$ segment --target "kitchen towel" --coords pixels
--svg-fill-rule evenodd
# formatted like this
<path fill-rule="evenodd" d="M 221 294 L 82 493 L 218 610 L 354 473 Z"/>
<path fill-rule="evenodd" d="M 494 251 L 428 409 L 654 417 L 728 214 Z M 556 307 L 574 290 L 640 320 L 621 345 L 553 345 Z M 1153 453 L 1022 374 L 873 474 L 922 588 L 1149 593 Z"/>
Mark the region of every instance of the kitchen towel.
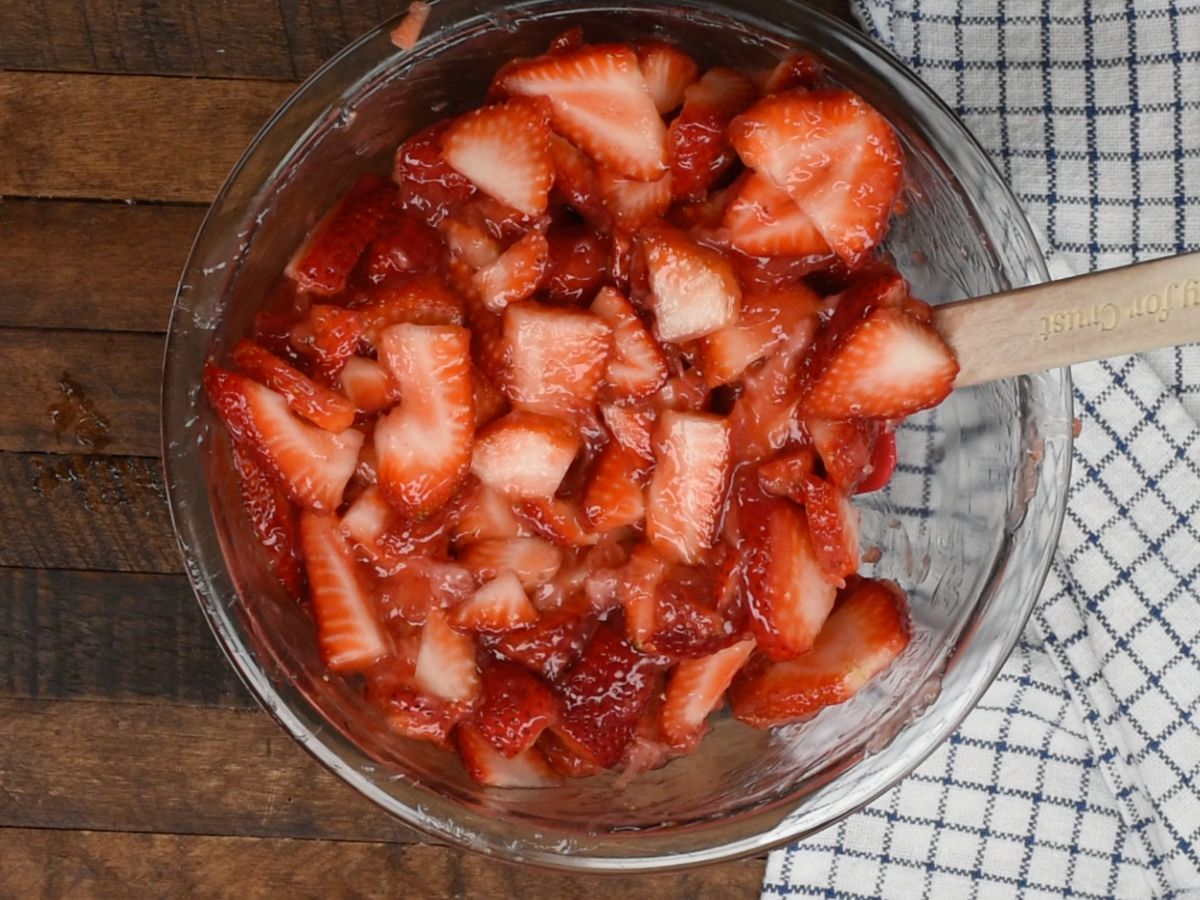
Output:
<path fill-rule="evenodd" d="M 1088 897 L 1200 896 L 1200 401 L 1200 345 L 1073 367 L 1075 404 L 1083 428 L 1075 444 L 1069 511 L 1051 572 L 1023 639 L 974 713 L 914 774 L 863 811 L 809 839 L 770 854 L 762 897 Z M 868 34 L 912 69 L 954 109 L 987 150 L 1041 234 L 1054 277 L 1200 249 L 1200 3 L 1151 0 L 853 0 L 853 10 Z"/>

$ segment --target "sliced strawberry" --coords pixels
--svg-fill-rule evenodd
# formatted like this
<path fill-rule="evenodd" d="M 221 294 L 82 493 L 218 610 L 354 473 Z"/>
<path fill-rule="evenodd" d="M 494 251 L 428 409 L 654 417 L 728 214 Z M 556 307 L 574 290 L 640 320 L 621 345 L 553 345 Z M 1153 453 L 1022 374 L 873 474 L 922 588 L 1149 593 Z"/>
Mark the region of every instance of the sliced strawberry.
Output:
<path fill-rule="evenodd" d="M 653 545 L 677 560 L 691 564 L 699 563 L 707 550 L 712 547 L 720 526 L 721 510 L 729 478 L 731 461 L 729 425 L 725 419 L 705 414 L 666 411 L 660 417 L 655 437 L 656 464 L 648 490 L 646 524 L 647 537 Z"/>
<path fill-rule="evenodd" d="M 505 756 L 510 758 L 530 749 L 547 727 L 558 722 L 558 698 L 546 685 L 524 667 L 513 663 L 498 661 L 487 666 L 483 672 L 483 697 L 471 723 L 475 730 Z"/>
<path fill-rule="evenodd" d="M 840 263 L 832 252 L 823 256 L 796 256 L 752 257 L 736 252 L 731 255 L 735 271 L 745 290 L 751 292 L 768 292 L 788 289 L 802 284 L 807 276 L 825 271 L 828 267 Z"/>
<path fill-rule="evenodd" d="M 664 658 L 639 654 L 612 625 L 602 624 L 595 632 L 583 655 L 566 676 L 559 688 L 562 705 L 561 720 L 554 732 L 579 754 L 605 768 L 615 765 L 633 735 L 638 719 L 651 697 L 657 684 L 657 676 L 667 667 Z"/>
<path fill-rule="evenodd" d="M 684 106 L 671 124 L 668 133 L 668 152 L 674 197 L 690 201 L 702 199 L 714 183 L 736 160 L 726 133 L 730 121 L 757 97 L 757 90 L 748 77 L 731 69 L 716 67 L 707 71 L 700 80 L 686 89 Z"/>
<path fill-rule="evenodd" d="M 376 361 L 362 357 L 354 357 L 345 364 L 339 376 L 339 381 L 343 392 L 353 408 L 369 414 L 381 411 L 394 405 L 400 398 L 399 386 L 383 366 Z"/>
<path fill-rule="evenodd" d="M 446 614 L 441 610 L 430 610 L 421 632 L 419 650 L 413 680 L 414 686 L 426 695 L 451 703 L 471 703 L 479 693 L 480 681 L 476 665 L 474 642 L 470 636 L 458 632 L 448 623 Z"/>
<path fill-rule="evenodd" d="M 533 294 L 541 282 L 548 264 L 549 246 L 546 237 L 535 231 L 531 231 L 502 253 L 496 261 L 476 272 L 472 279 L 472 285 L 490 311 L 499 313 L 511 302 L 522 300 Z"/>
<path fill-rule="evenodd" d="M 292 411 L 319 426 L 333 432 L 340 432 L 352 425 L 354 418 L 354 407 L 350 401 L 311 379 L 273 354 L 253 342 L 242 340 L 236 344 L 231 355 L 233 363 L 244 373 L 285 397 Z"/>
<path fill-rule="evenodd" d="M 802 503 L 805 495 L 805 484 L 815 465 L 815 454 L 809 446 L 802 446 L 787 452 L 761 465 L 758 470 L 758 482 L 763 491 L 773 496 L 790 498 Z"/>
<path fill-rule="evenodd" d="M 528 536 L 528 531 L 513 512 L 510 500 L 498 491 L 484 484 L 472 476 L 460 495 L 461 514 L 457 517 L 452 533 L 455 544 L 461 544 L 490 539 L 504 539 L 521 536 Z"/>
<path fill-rule="evenodd" d="M 334 384 L 342 367 L 356 352 L 364 331 L 364 323 L 357 311 L 334 305 L 312 305 L 304 319 L 295 323 L 290 336 L 290 342 L 297 351 L 313 360 L 317 377 L 330 384 Z"/>
<path fill-rule="evenodd" d="M 880 490 L 888 484 L 894 472 L 897 462 L 896 438 L 893 432 L 885 430 L 880 433 L 875 445 L 868 473 L 858 485 L 855 493 L 864 493 Z"/>
<path fill-rule="evenodd" d="M 526 302 L 508 305 L 504 315 L 504 334 L 510 354 L 510 366 L 508 376 L 503 386 L 510 400 L 519 408 L 546 415 L 569 415 L 586 409 L 595 402 L 605 370 L 612 340 L 612 330 L 600 317 L 584 311 Z"/>
<path fill-rule="evenodd" d="M 671 172 L 653 181 L 643 181 L 626 178 L 611 172 L 606 167 L 600 167 L 598 174 L 598 185 L 604 206 L 615 221 L 624 228 L 635 230 L 645 224 L 663 216 L 671 205 L 672 195 Z"/>
<path fill-rule="evenodd" d="M 378 283 L 398 274 L 413 273 L 427 273 L 435 270 L 444 250 L 444 245 L 438 233 L 414 214 L 396 207 L 381 222 L 377 235 L 363 255 L 363 270 L 371 283 Z"/>
<path fill-rule="evenodd" d="M 638 65 L 637 57 L 628 47 L 617 45 L 590 45 L 572 52 L 530 60 L 511 69 L 501 79 L 502 88 L 512 94 L 545 97 L 550 101 L 554 128 L 605 166 L 624 176 L 648 181 L 659 177 L 665 171 L 666 131 Z"/>
<path fill-rule="evenodd" d="M 727 207 L 734 197 L 742 181 L 740 177 L 727 187 L 709 192 L 703 199 L 687 202 L 677 202 L 668 216 L 669 222 L 686 231 L 714 233 L 721 226 Z"/>
<path fill-rule="evenodd" d="M 262 385 L 208 363 L 204 368 L 203 383 L 209 401 L 220 416 L 233 438 L 297 505 L 319 512 L 330 513 L 339 506 L 347 483 L 354 472 L 364 435 L 351 428 L 335 434 L 301 421 L 290 412 L 286 398 Z"/>
<path fill-rule="evenodd" d="M 332 671 L 342 673 L 362 671 L 387 653 L 388 648 L 377 610 L 351 552 L 338 530 L 336 518 L 303 512 L 300 522 L 301 545 L 305 561 L 313 611 L 317 626 L 318 642 L 325 665 Z"/>
<path fill-rule="evenodd" d="M 547 110 L 541 103 L 521 98 L 515 98 L 502 103 L 477 108 L 455 120 L 441 136 L 442 155 L 446 162 L 486 194 L 528 215 L 537 216 L 545 211 L 553 176 L 553 165 L 549 149 L 550 130 Z"/>
<path fill-rule="evenodd" d="M 751 365 L 768 356 L 787 343 L 807 319 L 814 334 L 821 301 L 809 288 L 798 286 L 789 290 L 761 294 L 745 294 L 742 300 L 741 313 L 737 321 L 704 337 L 702 367 L 706 383 L 710 387 L 738 380 Z"/>
<path fill-rule="evenodd" d="M 658 409 L 652 402 L 644 401 L 636 404 L 620 405 L 613 403 L 601 405 L 600 410 L 605 426 L 617 442 L 645 460 L 653 460 L 654 454 L 651 440 L 658 414 Z"/>
<path fill-rule="evenodd" d="M 635 246 L 633 234 L 620 226 L 612 228 L 610 239 L 610 251 L 609 266 L 611 279 L 616 287 L 627 292 L 635 286 L 644 291 L 646 287 L 646 275 L 644 261 L 640 255 L 634 253 Z"/>
<path fill-rule="evenodd" d="M 817 562 L 826 580 L 837 587 L 844 587 L 848 577 L 857 573 L 860 554 L 860 534 L 858 513 L 844 494 L 831 484 L 815 475 L 810 475 L 804 484 L 805 513 Z"/>
<path fill-rule="evenodd" d="M 562 552 L 548 541 L 541 538 L 520 536 L 506 539 L 485 539 L 467 545 L 460 553 L 459 560 L 481 580 L 490 580 L 504 573 L 514 574 L 526 589 L 536 588 L 552 579 L 562 565 Z"/>
<path fill-rule="evenodd" d="M 377 485 L 369 485 L 342 516 L 340 528 L 346 539 L 379 567 L 390 570 L 408 557 L 418 554 L 429 554 L 444 547 L 455 524 L 455 517 L 441 512 L 417 521 L 404 518 L 390 505 Z"/>
<path fill-rule="evenodd" d="M 592 297 L 608 277 L 608 244 L 599 234 L 586 226 L 555 227 L 547 234 L 548 256 L 546 270 L 540 286 L 550 300 L 562 303 L 580 304 Z"/>
<path fill-rule="evenodd" d="M 472 364 L 472 378 L 475 418 L 475 427 L 479 429 L 505 414 L 509 408 L 508 402 L 502 391 L 477 367 Z"/>
<path fill-rule="evenodd" d="M 561 546 L 572 547 L 592 546 L 598 542 L 600 536 L 590 531 L 579 506 L 571 501 L 553 498 L 536 497 L 516 500 L 514 504 L 515 513 L 535 533 Z"/>
<path fill-rule="evenodd" d="M 397 733 L 411 739 L 428 741 L 444 749 L 451 750 L 450 736 L 454 727 L 468 712 L 462 705 L 448 704 L 423 695 L 405 684 L 394 684 L 386 686 L 378 686 L 368 678 L 367 693 L 368 702 L 381 709 L 388 726 Z"/>
<path fill-rule="evenodd" d="M 648 90 L 659 113 L 664 115 L 676 109 L 683 103 L 685 91 L 700 75 L 699 65 L 689 56 L 677 47 L 665 42 L 653 41 L 640 44 L 636 48 L 640 68 Z"/>
<path fill-rule="evenodd" d="M 901 187 L 903 156 L 899 141 L 887 120 L 860 97 L 841 88 L 810 91 L 794 91 L 765 98 L 731 123 L 729 137 L 744 163 L 769 179 L 775 186 L 787 192 L 837 254 L 850 265 L 857 265 L 882 239 Z"/>
<path fill-rule="evenodd" d="M 668 375 L 666 357 L 654 338 L 638 316 L 632 304 L 615 288 L 605 287 L 598 291 L 590 310 L 608 324 L 613 334 L 612 348 L 606 363 L 605 380 L 619 399 L 638 399 L 654 393 L 664 382 Z"/>
<path fill-rule="evenodd" d="M 771 659 L 790 659 L 809 650 L 833 606 L 836 590 L 823 576 L 803 513 L 789 501 L 768 498 L 750 493 L 740 497 L 737 513 L 740 533 L 747 552 L 746 571 L 747 600 L 749 605 L 752 627 L 760 649 Z"/>
<path fill-rule="evenodd" d="M 561 776 L 569 778 L 584 778 L 604 772 L 603 768 L 579 755 L 551 732 L 547 730 L 539 739 L 536 746 L 555 772 Z"/>
<path fill-rule="evenodd" d="M 573 144 L 557 135 L 551 135 L 550 150 L 555 172 L 554 191 L 594 228 L 605 229 L 609 226 L 609 216 L 600 196 L 599 179 L 595 164 Z"/>
<path fill-rule="evenodd" d="M 952 390 L 959 368 L 952 352 L 932 326 L 899 308 L 879 308 L 868 314 L 845 339 L 825 366 L 811 374 L 809 392 L 802 406 L 808 416 L 832 419 L 861 418 L 900 418 L 940 403 Z"/>
<path fill-rule="evenodd" d="M 348 277 L 364 251 L 374 238 L 382 220 L 396 206 L 396 186 L 378 175 L 368 174 L 358 180 L 316 226 L 288 264 L 284 272 L 304 291 L 327 296 L 343 291 Z"/>
<path fill-rule="evenodd" d="M 452 258 L 461 259 L 472 273 L 488 266 L 498 259 L 502 251 L 497 238 L 487 233 L 484 227 L 456 218 L 447 218 L 438 227 L 445 241 Z"/>
<path fill-rule="evenodd" d="M 766 75 L 761 86 L 761 94 L 768 95 L 799 88 L 815 89 L 820 86 L 826 74 L 823 64 L 812 54 L 800 51 L 787 53 Z"/>
<path fill-rule="evenodd" d="M 506 494 L 521 497 L 550 497 L 554 495 L 580 447 L 579 438 L 573 430 L 560 421 L 532 413 L 515 411 L 492 423 L 478 433 L 470 470 L 484 483 Z"/>
<path fill-rule="evenodd" d="M 388 327 L 380 336 L 381 360 L 400 386 L 402 402 L 377 423 L 375 433 L 379 483 L 387 499 L 403 513 L 413 517 L 423 517 L 449 499 L 462 482 L 470 466 L 474 430 L 473 393 L 470 370 L 469 333 L 458 326 L 427 326 L 403 324 Z"/>
<path fill-rule="evenodd" d="M 739 670 L 744 666 L 755 646 L 754 639 L 746 639 L 705 657 L 683 660 L 675 667 L 667 684 L 659 719 L 661 731 L 671 744 L 681 749 L 692 750 L 704 734 L 706 717 L 723 703 L 726 690 Z"/>
<path fill-rule="evenodd" d="M 863 478 L 870 474 L 870 465 L 880 430 L 878 423 L 861 420 L 848 420 L 836 421 L 812 419 L 805 422 L 805 427 L 820 458 L 828 480 L 847 493 L 853 492 Z"/>
<path fill-rule="evenodd" d="M 444 561 L 426 556 L 407 556 L 378 581 L 380 606 L 384 613 L 386 623 L 394 629 L 398 619 L 412 626 L 422 626 L 431 610 L 453 608 L 465 602 L 475 592 L 475 580 L 469 570 L 455 562 Z"/>
<path fill-rule="evenodd" d="M 447 163 L 441 152 L 440 139 L 452 123 L 443 121 L 429 126 L 411 137 L 399 146 L 395 155 L 394 180 L 399 186 L 399 204 L 421 217 L 428 225 L 436 227 L 451 211 L 462 206 L 476 193 L 476 188 L 470 181 Z"/>
<path fill-rule="evenodd" d="M 643 230 L 641 237 L 651 293 L 651 305 L 656 317 L 656 330 L 661 340 L 679 343 L 703 336 L 736 321 L 740 307 L 741 291 L 728 261 L 717 251 L 701 246 L 673 227 L 661 223 Z"/>
<path fill-rule="evenodd" d="M 481 734 L 472 725 L 460 724 L 455 731 L 459 756 L 464 768 L 473 780 L 488 786 L 507 788 L 539 788 L 552 786 L 560 780 L 536 748 L 531 748 L 511 758 L 504 756 Z"/>
<path fill-rule="evenodd" d="M 403 51 L 409 51 L 416 45 L 427 22 L 431 9 L 430 3 L 425 0 L 411 0 L 404 15 L 396 26 L 389 32 L 389 38 L 392 44 Z"/>
<path fill-rule="evenodd" d="M 756 172 L 752 172 L 740 182 L 737 194 L 726 208 L 723 226 L 730 232 L 732 246 L 750 256 L 787 256 L 826 259 L 833 253 L 810 217 L 797 206 L 786 192 L 774 186 L 770 180 Z"/>
<path fill-rule="evenodd" d="M 644 487 L 649 480 L 650 468 L 646 460 L 614 440 L 606 446 L 593 465 L 584 496 L 582 508 L 585 520 L 593 531 L 602 532 L 639 523 L 646 514 Z"/>
<path fill-rule="evenodd" d="M 902 591 L 893 582 L 863 581 L 847 595 L 829 617 L 810 652 L 789 661 L 773 663 L 758 657 L 743 669 L 729 689 L 728 696 L 734 717 L 759 729 L 806 719 L 822 708 L 847 701 L 902 653 L 910 639 L 906 600 Z"/>
<path fill-rule="evenodd" d="M 537 612 L 532 605 L 519 579 L 511 572 L 503 572 L 477 589 L 471 598 L 450 613 L 450 623 L 458 628 L 474 632 L 493 633 L 503 633 L 530 625 L 537 621 Z"/>
<path fill-rule="evenodd" d="M 389 279 L 373 288 L 365 297 L 365 303 L 356 310 L 363 323 L 363 337 L 373 346 L 378 347 L 380 333 L 391 325 L 406 323 L 421 325 L 462 325 L 464 321 L 462 302 L 446 288 L 440 278 L 428 275 L 413 275 Z"/>
<path fill-rule="evenodd" d="M 267 556 L 269 565 L 290 595 L 299 597 L 302 585 L 301 567 L 296 555 L 298 536 L 295 512 L 283 493 L 247 452 L 233 445 L 233 462 L 239 477 L 239 486 L 243 505 L 255 535 Z"/>
<path fill-rule="evenodd" d="M 590 617 L 590 608 L 568 603 L 560 607 L 543 611 L 536 625 L 529 628 L 499 636 L 485 636 L 484 641 L 488 647 L 506 658 L 523 665 L 552 682 L 557 681 L 579 657 L 591 636 L 596 621 Z"/>

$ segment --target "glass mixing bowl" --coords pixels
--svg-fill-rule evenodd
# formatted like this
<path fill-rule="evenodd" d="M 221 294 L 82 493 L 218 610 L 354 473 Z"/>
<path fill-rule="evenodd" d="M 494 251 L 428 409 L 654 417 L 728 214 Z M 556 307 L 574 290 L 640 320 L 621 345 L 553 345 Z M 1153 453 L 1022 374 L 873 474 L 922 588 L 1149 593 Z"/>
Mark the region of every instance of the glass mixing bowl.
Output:
<path fill-rule="evenodd" d="M 762 67 L 785 49 L 800 47 L 821 55 L 836 78 L 886 113 L 902 138 L 909 159 L 904 205 L 886 244 L 917 294 L 935 303 L 1045 280 L 1044 263 L 1017 203 L 980 149 L 948 109 L 893 60 L 841 24 L 793 0 L 684 0 L 595 4 L 548 0 L 509 3 L 500 11 L 471 0 L 438 0 L 417 48 L 402 53 L 389 43 L 389 22 L 344 50 L 304 84 L 270 120 L 233 171 L 211 208 L 182 277 L 170 325 L 163 383 L 163 447 L 172 516 L 194 590 L 222 647 L 255 696 L 292 736 L 328 769 L 387 812 L 437 838 L 504 858 L 570 869 L 625 872 L 661 870 L 744 856 L 814 833 L 868 803 L 913 770 L 961 721 L 994 677 L 1020 634 L 1043 582 L 1064 514 L 1070 464 L 1072 399 L 1065 370 L 957 391 L 937 410 L 913 418 L 899 433 L 901 466 L 889 490 L 862 498 L 864 542 L 883 553 L 873 573 L 898 580 L 911 596 L 915 638 L 900 660 L 858 696 L 804 724 L 758 733 L 721 714 L 697 752 L 619 787 L 608 775 L 533 791 L 483 788 L 467 778 L 454 755 L 392 735 L 352 682 L 325 675 L 308 615 L 274 582 L 238 499 L 227 440 L 199 390 L 202 363 L 248 332 L 253 314 L 308 227 L 344 188 L 365 170 L 388 171 L 399 140 L 429 121 L 479 103 L 492 73 L 510 57 L 540 52 L 554 34 L 581 23 L 590 41 L 664 37 L 678 42 L 703 62 Z"/>

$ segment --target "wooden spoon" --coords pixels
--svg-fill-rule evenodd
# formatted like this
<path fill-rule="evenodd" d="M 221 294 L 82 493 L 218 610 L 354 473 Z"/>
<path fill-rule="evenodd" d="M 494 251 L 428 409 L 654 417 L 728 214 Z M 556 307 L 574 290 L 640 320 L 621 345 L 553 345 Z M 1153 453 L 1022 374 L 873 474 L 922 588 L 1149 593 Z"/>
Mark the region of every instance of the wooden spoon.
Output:
<path fill-rule="evenodd" d="M 934 323 L 957 355 L 961 370 L 955 384 L 956 388 L 1097 359 L 1200 341 L 1200 251 L 947 304 L 934 308 Z"/>

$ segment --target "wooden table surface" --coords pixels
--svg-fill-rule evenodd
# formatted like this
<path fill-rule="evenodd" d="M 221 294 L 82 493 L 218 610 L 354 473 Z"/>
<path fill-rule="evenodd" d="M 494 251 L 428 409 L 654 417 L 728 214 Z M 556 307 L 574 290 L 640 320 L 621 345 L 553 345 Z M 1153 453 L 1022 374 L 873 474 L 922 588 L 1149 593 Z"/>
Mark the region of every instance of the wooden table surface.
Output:
<path fill-rule="evenodd" d="M 392 820 L 317 766 L 254 703 L 219 651 L 191 593 L 171 531 L 159 463 L 158 408 L 162 345 L 177 278 L 206 206 L 244 146 L 295 85 L 352 38 L 399 10 L 399 3 L 376 0 L 159 0 L 150 4 L 121 0 L 6 0 L 0 6 L 0 413 L 0 895 L 52 897 L 137 896 L 317 896 L 585 897 L 600 889 L 620 898 L 756 897 L 765 860 L 744 860 L 682 875 L 598 879 L 517 868 L 430 842 Z"/>

